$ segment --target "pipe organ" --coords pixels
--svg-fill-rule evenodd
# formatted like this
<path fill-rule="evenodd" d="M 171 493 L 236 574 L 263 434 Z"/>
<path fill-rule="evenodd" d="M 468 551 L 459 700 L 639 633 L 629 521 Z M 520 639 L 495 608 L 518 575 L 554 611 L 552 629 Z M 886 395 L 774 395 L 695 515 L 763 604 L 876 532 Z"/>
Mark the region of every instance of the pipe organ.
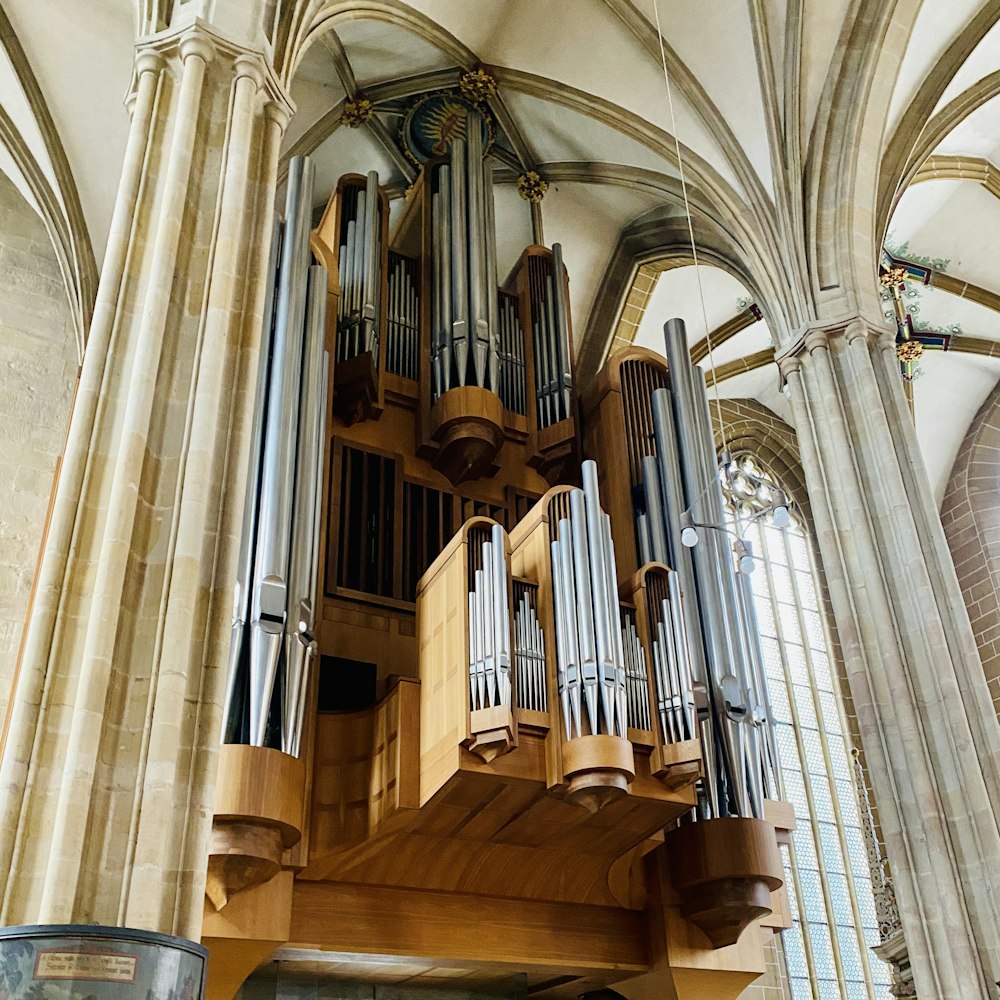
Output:
<path fill-rule="evenodd" d="M 667 360 L 640 349 L 614 356 L 582 399 L 574 383 L 568 283 L 561 247 L 527 246 L 502 282 L 498 279 L 490 137 L 480 111 L 467 102 L 454 110 L 449 141 L 427 158 L 390 228 L 387 196 L 374 173 L 342 177 L 314 232 L 308 232 L 311 167 L 295 159 L 275 251 L 273 299 L 261 363 L 220 778 L 231 791 L 216 816 L 206 907 L 206 941 L 232 960 L 240 904 L 284 921 L 252 954 L 322 963 L 325 952 L 364 954 L 366 964 L 423 963 L 465 975 L 515 975 L 529 992 L 564 998 L 611 987 L 625 996 L 734 997 L 763 970 L 763 942 L 789 923 L 778 844 L 795 822 L 781 802 L 750 593 L 719 533 L 690 550 L 680 543 L 680 514 L 690 509 L 699 522 L 723 524 L 703 383 L 687 357 L 682 325 L 668 323 Z M 506 926 L 504 944 L 475 934 L 479 922 Z M 427 930 L 411 939 L 390 932 L 395 922 Z"/>

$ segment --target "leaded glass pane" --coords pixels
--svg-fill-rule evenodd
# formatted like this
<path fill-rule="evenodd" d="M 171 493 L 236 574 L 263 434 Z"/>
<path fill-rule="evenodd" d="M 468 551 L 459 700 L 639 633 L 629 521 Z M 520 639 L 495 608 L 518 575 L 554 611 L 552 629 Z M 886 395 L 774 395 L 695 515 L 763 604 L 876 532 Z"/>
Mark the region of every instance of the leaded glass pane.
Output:
<path fill-rule="evenodd" d="M 825 762 L 820 735 L 817 730 L 802 729 L 800 734 L 802 741 L 803 751 L 806 767 L 809 771 L 825 776 Z M 825 794 L 829 798 L 829 790 L 825 789 Z"/>
<path fill-rule="evenodd" d="M 811 689 L 808 685 L 796 684 L 793 689 L 799 724 L 804 728 L 815 730 L 819 728 Z"/>
<path fill-rule="evenodd" d="M 863 979 L 863 969 L 860 951 L 856 934 L 853 926 L 842 926 L 838 925 L 837 932 L 841 963 L 845 978 L 851 980 Z"/>
<path fill-rule="evenodd" d="M 824 913 L 823 896 L 820 875 L 815 871 L 805 870 L 800 867 L 799 876 L 802 896 L 801 900 L 802 910 L 802 915 L 806 917 L 821 917 Z"/>
<path fill-rule="evenodd" d="M 818 600 L 813 580 L 811 571 L 798 569 L 794 575 L 795 584 L 798 592 L 799 602 L 803 608 L 814 610 L 818 608 Z"/>
<path fill-rule="evenodd" d="M 786 799 L 794 808 L 797 816 L 807 816 L 809 812 L 803 779 L 800 772 L 787 769 L 783 762 L 783 771 Z M 790 729 L 784 729 L 790 739 L 794 739 Z M 780 749 L 779 755 L 784 763 L 784 755 Z"/>
<path fill-rule="evenodd" d="M 842 1000 L 842 995 L 839 984 L 836 980 L 818 980 L 818 988 L 820 1000 Z"/>
<path fill-rule="evenodd" d="M 850 759 L 848 757 L 845 750 L 842 738 L 838 738 L 838 744 L 834 745 L 830 743 L 828 737 L 828 744 L 830 756 L 830 770 L 835 780 L 842 781 L 846 781 L 850 779 L 851 769 Z"/>
<path fill-rule="evenodd" d="M 802 646 L 797 644 L 785 641 L 784 647 L 789 673 L 793 683 L 809 683 L 809 673 Z"/>
<path fill-rule="evenodd" d="M 809 972 L 806 960 L 803 940 L 800 928 L 797 924 L 782 934 L 782 944 L 784 949 L 787 966 L 790 977 L 808 977 Z"/>
<path fill-rule="evenodd" d="M 798 902 L 794 876 L 788 859 L 787 848 L 782 852 L 785 856 L 785 882 L 784 884 L 788 901 L 790 914 L 793 921 L 798 920 L 799 916 Z"/>
<path fill-rule="evenodd" d="M 826 646 L 825 636 L 823 630 L 818 612 L 803 609 L 802 614 L 805 627 L 808 644 L 812 649 L 825 650 Z"/>
<path fill-rule="evenodd" d="M 838 733 L 830 733 L 827 737 L 827 744 L 831 759 L 835 761 L 839 759 L 846 768 L 848 758 L 845 741 L 842 735 Z"/>
<path fill-rule="evenodd" d="M 892 980 L 891 972 L 887 964 L 881 961 L 875 960 L 870 963 L 873 979 L 876 984 L 884 986 L 890 985 Z M 887 995 L 885 992 L 879 991 L 878 995 L 883 996 Z"/>
<path fill-rule="evenodd" d="M 784 678 L 783 662 L 778 641 L 774 639 L 761 637 L 761 643 L 765 669 L 769 685 L 783 684 Z"/>
<path fill-rule="evenodd" d="M 766 542 L 768 561 L 772 566 L 783 565 L 787 564 L 784 545 L 784 532 L 768 525 L 764 532 Z"/>
<path fill-rule="evenodd" d="M 804 535 L 799 531 L 790 530 L 786 532 L 788 545 L 795 568 L 805 570 L 811 568 L 808 550 L 808 546 Z"/>
<path fill-rule="evenodd" d="M 839 923 L 853 923 L 853 918 L 848 886 L 847 878 L 844 874 L 834 873 L 828 873 L 825 883 L 831 909 Z"/>
<path fill-rule="evenodd" d="M 834 695 L 830 692 L 820 691 L 818 693 L 820 712 L 823 724 L 823 728 L 828 732 L 839 733 L 841 729 L 841 722 Z"/>
<path fill-rule="evenodd" d="M 794 606 L 796 599 L 792 589 L 790 573 L 786 567 L 778 565 L 770 564 L 771 582 L 775 599 L 780 603 L 786 603 Z"/>
<path fill-rule="evenodd" d="M 877 923 L 876 909 L 873 895 L 870 886 L 870 880 L 867 886 L 859 879 L 857 897 L 859 910 L 862 924 L 870 926 Z"/>
<path fill-rule="evenodd" d="M 870 880 L 871 876 L 868 862 L 867 851 L 860 829 L 854 828 L 845 828 L 844 832 L 850 866 L 856 878 L 864 878 Z"/>
<path fill-rule="evenodd" d="M 768 687 L 768 693 L 772 711 L 773 717 L 776 722 L 787 724 L 791 722 L 791 715 L 787 688 L 782 684 L 770 684 Z"/>
<path fill-rule="evenodd" d="M 808 979 L 797 979 L 790 979 L 791 992 L 793 1000 L 813 1000 L 813 993 Z"/>
<path fill-rule="evenodd" d="M 810 921 L 808 926 L 814 970 L 818 979 L 829 978 L 837 978 L 836 966 L 834 961 L 830 930 L 826 923 Z"/>
<path fill-rule="evenodd" d="M 792 840 L 796 854 L 796 863 L 800 871 L 807 869 L 818 870 L 818 858 L 813 833 L 809 824 L 800 824 L 792 834 Z M 806 891 L 804 886 L 802 891 Z"/>
<path fill-rule="evenodd" d="M 832 692 L 834 690 L 829 665 L 828 655 L 824 652 L 820 651 L 815 651 L 812 657 L 813 667 L 813 671 L 817 687 L 822 691 Z"/>
<path fill-rule="evenodd" d="M 783 770 L 792 769 L 801 770 L 801 766 L 793 726 L 785 724 L 780 724 L 775 727 L 776 740 L 778 745 L 779 760 Z"/>
<path fill-rule="evenodd" d="M 832 799 L 829 793 L 829 786 L 824 779 L 816 788 L 818 776 L 812 775 L 811 780 L 814 786 L 813 805 L 815 819 L 835 823 L 836 815 Z"/>
<path fill-rule="evenodd" d="M 835 823 L 819 822 L 820 840 L 825 867 L 828 872 L 842 872 L 846 871 L 837 828 Z"/>
<path fill-rule="evenodd" d="M 778 616 L 782 637 L 788 642 L 801 642 L 801 633 L 797 611 L 794 604 L 778 603 Z"/>

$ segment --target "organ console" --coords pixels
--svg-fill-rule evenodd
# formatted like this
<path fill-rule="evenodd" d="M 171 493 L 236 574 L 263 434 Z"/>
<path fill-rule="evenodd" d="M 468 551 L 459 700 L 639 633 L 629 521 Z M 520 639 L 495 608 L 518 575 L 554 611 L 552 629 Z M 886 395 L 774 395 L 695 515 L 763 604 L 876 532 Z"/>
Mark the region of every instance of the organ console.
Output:
<path fill-rule="evenodd" d="M 709 532 L 692 551 L 680 541 L 682 512 L 703 523 L 724 523 L 703 378 L 689 360 L 682 323 L 666 324 L 666 359 L 638 348 L 614 356 L 582 398 L 574 381 L 568 279 L 560 247 L 527 246 L 502 284 L 498 276 L 490 132 L 475 105 L 454 99 L 452 139 L 430 153 L 391 227 L 388 199 L 375 172 L 341 178 L 315 230 L 309 232 L 312 169 L 306 160 L 293 161 L 273 255 L 273 292 L 264 332 L 239 574 L 204 933 L 211 954 L 208 992 L 227 997 L 271 953 L 293 972 L 302 962 L 332 978 L 370 974 L 387 983 L 438 970 L 434 984 L 494 982 L 513 975 L 529 993 L 564 998 L 609 988 L 625 996 L 734 997 L 763 970 L 763 945 L 788 920 L 777 834 L 795 825 L 783 804 L 750 591 L 720 533 Z"/>

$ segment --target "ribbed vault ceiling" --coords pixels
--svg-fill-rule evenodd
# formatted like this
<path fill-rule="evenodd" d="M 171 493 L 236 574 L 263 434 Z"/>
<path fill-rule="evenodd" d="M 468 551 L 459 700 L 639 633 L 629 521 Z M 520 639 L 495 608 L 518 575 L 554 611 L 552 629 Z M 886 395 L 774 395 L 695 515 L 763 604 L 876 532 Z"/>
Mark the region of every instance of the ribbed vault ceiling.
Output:
<path fill-rule="evenodd" d="M 298 110 L 285 137 L 284 155 L 309 151 L 318 162 L 318 200 L 325 200 L 341 173 L 376 168 L 400 200 L 413 175 L 394 139 L 407 98 L 456 83 L 460 70 L 486 64 L 500 83 L 494 110 L 510 145 L 497 196 L 501 266 L 509 265 L 531 234 L 528 209 L 512 187 L 518 168 L 536 168 L 552 183 L 543 205 L 545 240 L 562 242 L 570 271 L 574 328 L 590 369 L 617 331 L 620 339 L 658 346 L 657 329 L 667 315 L 685 316 L 693 348 L 706 337 L 698 284 L 691 266 L 664 269 L 641 322 L 622 332 L 622 309 L 636 275 L 689 261 L 674 142 L 679 141 L 704 260 L 721 266 L 702 273 L 709 329 L 723 333 L 709 359 L 723 395 L 755 397 L 785 416 L 776 368 L 768 355 L 773 340 L 786 344 L 808 315 L 859 307 L 841 287 L 865 282 L 864 296 L 878 308 L 874 258 L 884 224 L 892 252 L 927 262 L 955 281 L 913 290 L 914 319 L 931 330 L 961 329 L 951 351 L 925 355 L 923 376 L 913 383 L 916 421 L 938 497 L 967 423 L 998 377 L 1000 274 L 995 235 L 1000 225 L 1000 0 L 870 5 L 837 0 L 658 0 L 675 107 L 668 109 L 652 0 L 377 0 L 353 4 L 331 0 L 288 0 L 278 5 L 284 28 L 276 57 Z M 94 268 L 104 251 L 128 123 L 124 107 L 136 31 L 183 13 L 171 0 L 3 0 L 9 24 L 0 34 L 0 103 L 4 114 L 0 162 L 42 216 L 66 257 L 67 284 L 85 326 Z M 342 103 L 361 92 L 375 101 L 377 113 L 368 126 L 350 130 L 341 124 Z M 870 253 L 857 221 L 876 218 Z M 847 178 L 849 198 L 830 181 L 839 173 Z M 216 0 L 217 9 L 242 0 Z"/>

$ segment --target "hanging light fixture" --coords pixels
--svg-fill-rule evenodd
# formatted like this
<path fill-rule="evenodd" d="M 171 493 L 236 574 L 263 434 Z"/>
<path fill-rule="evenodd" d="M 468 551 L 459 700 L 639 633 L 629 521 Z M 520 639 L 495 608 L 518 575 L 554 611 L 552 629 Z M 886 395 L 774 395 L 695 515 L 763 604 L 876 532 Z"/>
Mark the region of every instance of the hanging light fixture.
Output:
<path fill-rule="evenodd" d="M 743 533 L 750 524 L 770 515 L 772 525 L 780 530 L 788 528 L 791 522 L 789 511 L 789 502 L 785 492 L 764 479 L 751 468 L 740 467 L 727 449 L 721 453 L 719 464 L 719 477 L 724 481 L 731 492 L 737 495 L 741 492 L 756 496 L 761 505 L 757 511 L 736 523 L 741 530 L 737 532 L 726 525 L 696 522 L 690 508 L 681 512 L 679 519 L 681 532 L 680 539 L 684 546 L 692 548 L 699 543 L 699 529 L 720 531 L 734 536 L 733 551 L 741 574 L 748 575 L 754 571 L 755 559 L 750 541 L 745 538 Z"/>

